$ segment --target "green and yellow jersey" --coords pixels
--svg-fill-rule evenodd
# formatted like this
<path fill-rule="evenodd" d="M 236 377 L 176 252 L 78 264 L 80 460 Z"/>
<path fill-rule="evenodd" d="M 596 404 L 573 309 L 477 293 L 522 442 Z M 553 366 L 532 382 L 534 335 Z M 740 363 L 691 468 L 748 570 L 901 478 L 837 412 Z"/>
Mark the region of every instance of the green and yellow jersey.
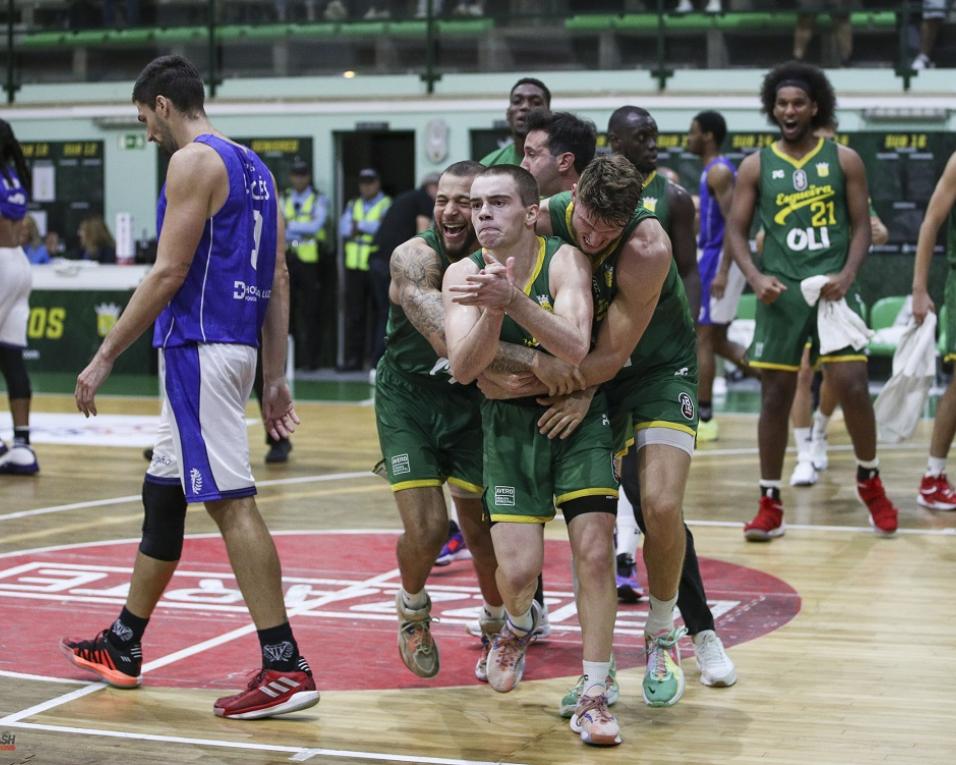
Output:
<path fill-rule="evenodd" d="M 669 206 L 667 194 L 669 180 L 655 170 L 644 180 L 641 202 L 641 206 L 656 217 L 660 222 L 665 231 L 669 233 L 670 229 Z"/>
<path fill-rule="evenodd" d="M 519 154 L 514 143 L 510 143 L 501 148 L 491 152 L 481 159 L 480 163 L 486 167 L 501 165 L 520 165 L 523 159 L 523 154 Z"/>
<path fill-rule="evenodd" d="M 846 182 L 839 160 L 837 143 L 820 138 L 815 148 L 799 159 L 786 155 L 774 144 L 760 150 L 759 218 L 766 235 L 763 252 L 763 272 L 796 281 L 812 276 L 839 272 L 846 262 L 850 238 L 851 225 L 846 198 Z"/>

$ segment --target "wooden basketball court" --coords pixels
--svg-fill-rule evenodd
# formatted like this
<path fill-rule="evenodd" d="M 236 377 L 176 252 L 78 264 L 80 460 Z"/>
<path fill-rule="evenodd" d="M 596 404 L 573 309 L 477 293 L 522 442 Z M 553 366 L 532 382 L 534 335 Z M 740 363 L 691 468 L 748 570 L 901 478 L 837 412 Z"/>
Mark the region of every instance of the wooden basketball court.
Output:
<path fill-rule="evenodd" d="M 349 765 L 389 762 L 471 765 L 479 763 L 881 763 L 951 763 L 955 753 L 956 663 L 956 515 L 918 509 L 914 499 L 925 462 L 930 422 L 923 422 L 911 443 L 881 450 L 882 478 L 901 510 L 901 530 L 895 539 L 879 539 L 869 529 L 865 510 L 855 497 L 853 458 L 841 422 L 831 423 L 831 466 L 814 488 L 783 491 L 789 529 L 785 537 L 765 545 L 745 543 L 739 526 L 756 512 L 756 417 L 750 413 L 720 416 L 721 440 L 702 447 L 694 461 L 685 509 L 707 571 L 734 568 L 743 606 L 718 619 L 718 631 L 730 634 L 761 608 L 766 596 L 745 592 L 758 577 L 775 578 L 795 614 L 774 624 L 750 623 L 753 636 L 729 648 L 740 678 L 730 690 L 701 686 L 694 658 L 686 658 L 687 692 L 677 707 L 653 710 L 642 703 L 640 653 L 636 639 L 623 635 L 618 652 L 622 697 L 616 708 L 625 743 L 612 751 L 585 747 L 556 713 L 559 699 L 575 681 L 579 668 L 544 679 L 527 678 L 512 694 L 497 694 L 464 671 L 476 654 L 455 657 L 466 618 L 435 626 L 445 672 L 452 677 L 439 685 L 409 676 L 394 647 L 394 626 L 374 603 L 317 622 L 311 601 L 291 609 L 293 627 L 321 624 L 301 647 L 315 667 L 322 700 L 317 707 L 288 717 L 254 722 L 227 721 L 212 715 L 212 700 L 242 686 L 242 673 L 255 667 L 254 633 L 239 604 L 183 612 L 159 608 L 144 639 L 144 687 L 124 692 L 86 680 L 57 655 L 56 642 L 87 624 L 108 625 L 121 602 L 121 586 L 108 596 L 69 596 L 43 563 L 11 573 L 11 561 L 53 560 L 60 550 L 72 550 L 71 572 L 95 570 L 123 582 L 136 542 L 126 542 L 115 565 L 94 557 L 106 541 L 139 539 L 141 517 L 139 490 L 145 465 L 140 448 L 38 445 L 42 471 L 36 478 L 0 478 L 0 763 L 322 762 Z M 290 464 L 266 469 L 260 426 L 249 428 L 261 510 L 281 543 L 305 551 L 285 573 L 308 588 L 310 566 L 329 569 L 327 544 L 309 558 L 309 533 L 351 532 L 357 546 L 377 539 L 377 550 L 391 549 L 399 522 L 388 487 L 367 471 L 379 456 L 371 406 L 305 403 Z M 344 587 L 393 588 L 398 579 L 394 554 L 376 553 L 371 560 L 340 535 L 336 573 Z M 574 632 L 558 630 L 554 640 L 531 647 L 527 663 L 538 668 L 574 655 Z M 156 415 L 155 399 L 103 397 L 100 413 Z M 571 578 L 564 565 L 546 571 L 546 588 L 566 599 Z M 211 534 L 216 528 L 198 505 L 188 512 L 187 534 Z M 35 412 L 73 412 L 68 396 L 37 396 Z M 449 567 L 446 590 L 467 590 L 469 564 L 458 562 Z M 180 569 L 197 569 L 198 588 L 215 589 L 213 574 L 185 555 Z M 164 655 L 152 638 L 174 623 L 179 647 Z M 393 636 L 366 642 L 361 613 Z M 240 662 L 225 672 L 214 660 L 240 645 Z M 567 535 L 558 519 L 545 532 L 558 551 Z M 367 678 L 350 689 L 338 674 Z M 390 672 L 402 678 L 402 687 L 387 688 Z"/>

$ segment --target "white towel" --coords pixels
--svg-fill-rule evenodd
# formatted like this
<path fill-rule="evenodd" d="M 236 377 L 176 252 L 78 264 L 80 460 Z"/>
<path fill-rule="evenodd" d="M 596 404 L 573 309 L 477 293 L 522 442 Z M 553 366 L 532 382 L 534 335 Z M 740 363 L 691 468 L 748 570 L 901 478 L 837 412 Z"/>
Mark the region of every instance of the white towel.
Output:
<path fill-rule="evenodd" d="M 937 319 L 936 314 L 930 311 L 921 325 L 917 325 L 911 318 L 893 356 L 893 374 L 876 399 L 874 406 L 880 441 L 898 443 L 910 437 L 918 424 L 929 390 L 934 380 L 936 351 L 935 334 Z"/>
<path fill-rule="evenodd" d="M 864 349 L 873 333 L 866 325 L 862 318 L 850 309 L 844 298 L 837 301 L 822 299 L 818 311 L 817 327 L 820 344 L 819 354 L 825 355 L 849 346 L 857 350 Z M 814 306 L 820 299 L 820 291 L 829 280 L 829 276 L 821 275 L 801 280 L 800 287 L 804 298 L 809 305 Z"/>

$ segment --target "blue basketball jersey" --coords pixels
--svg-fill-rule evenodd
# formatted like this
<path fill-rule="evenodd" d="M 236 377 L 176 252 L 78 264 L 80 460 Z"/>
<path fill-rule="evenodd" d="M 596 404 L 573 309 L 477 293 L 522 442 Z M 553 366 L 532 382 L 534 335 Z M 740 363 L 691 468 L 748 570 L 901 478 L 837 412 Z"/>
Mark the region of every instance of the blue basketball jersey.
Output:
<path fill-rule="evenodd" d="M 0 217 L 14 221 L 22 220 L 27 212 L 28 195 L 12 165 L 0 167 Z"/>
<path fill-rule="evenodd" d="M 728 167 L 733 175 L 737 174 L 733 164 L 723 156 L 718 156 L 706 165 L 702 172 L 699 187 L 700 209 L 700 230 L 698 240 L 698 247 L 706 253 L 722 250 L 725 227 L 725 221 L 718 204 L 717 200 L 712 194 L 707 183 L 707 173 L 716 164 L 722 164 Z"/>
<path fill-rule="evenodd" d="M 221 209 L 207 221 L 185 282 L 157 319 L 154 329 L 153 347 L 173 347 L 193 343 L 235 343 L 256 347 L 272 288 L 277 242 L 276 194 L 272 177 L 262 160 L 251 150 L 206 133 L 194 139 L 213 148 L 223 160 L 228 173 L 229 195 Z M 161 233 L 167 203 L 165 183 L 158 202 L 156 232 Z"/>

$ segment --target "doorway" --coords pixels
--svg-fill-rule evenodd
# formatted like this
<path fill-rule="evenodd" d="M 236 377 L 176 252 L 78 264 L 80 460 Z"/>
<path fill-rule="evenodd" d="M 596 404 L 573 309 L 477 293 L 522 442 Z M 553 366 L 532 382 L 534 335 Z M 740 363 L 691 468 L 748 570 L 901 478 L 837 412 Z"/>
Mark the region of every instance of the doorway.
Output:
<path fill-rule="evenodd" d="M 341 217 L 347 203 L 358 196 L 358 176 L 361 169 L 372 168 L 378 172 L 384 193 L 394 199 L 399 194 L 416 187 L 415 168 L 415 132 L 411 130 L 403 131 L 391 131 L 385 125 L 369 129 L 334 133 L 336 179 L 335 177 L 336 221 Z M 323 305 L 336 305 L 336 364 L 341 367 L 345 362 L 345 286 L 344 243 L 338 237 L 337 279 L 337 297 L 335 301 L 322 299 Z M 372 306 L 366 307 L 368 317 L 366 347 L 371 343 Z M 331 326 L 331 322 L 323 322 L 323 326 Z"/>

